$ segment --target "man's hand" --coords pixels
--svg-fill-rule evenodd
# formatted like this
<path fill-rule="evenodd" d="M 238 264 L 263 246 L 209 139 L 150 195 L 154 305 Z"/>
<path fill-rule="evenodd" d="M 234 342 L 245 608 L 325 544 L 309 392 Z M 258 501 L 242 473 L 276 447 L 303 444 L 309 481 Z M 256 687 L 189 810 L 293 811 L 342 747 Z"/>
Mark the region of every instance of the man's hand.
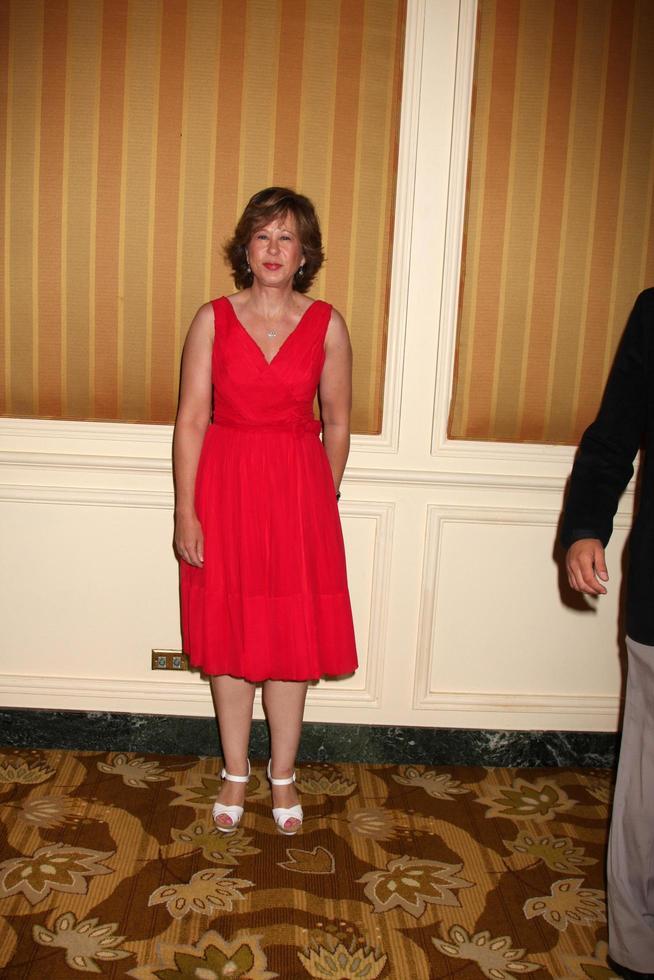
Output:
<path fill-rule="evenodd" d="M 566 569 L 570 586 L 575 590 L 590 595 L 606 594 L 607 590 L 601 582 L 607 582 L 609 578 L 606 566 L 604 547 L 599 539 L 591 538 L 584 538 L 574 542 L 567 551 L 566 560 Z"/>

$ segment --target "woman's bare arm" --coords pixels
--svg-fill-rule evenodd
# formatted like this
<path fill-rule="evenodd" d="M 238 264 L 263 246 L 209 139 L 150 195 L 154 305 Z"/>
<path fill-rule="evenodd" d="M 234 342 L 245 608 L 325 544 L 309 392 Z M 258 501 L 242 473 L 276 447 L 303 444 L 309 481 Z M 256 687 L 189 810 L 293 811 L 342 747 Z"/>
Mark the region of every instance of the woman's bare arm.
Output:
<path fill-rule="evenodd" d="M 173 464 L 175 487 L 175 548 L 179 557 L 190 564 L 200 567 L 203 562 L 203 539 L 202 530 L 194 508 L 195 481 L 202 444 L 211 416 L 211 361 L 214 329 L 213 310 L 211 304 L 205 304 L 199 309 L 190 326 L 183 351 L 179 404 L 173 439 Z"/>
<path fill-rule="evenodd" d="M 349 453 L 350 443 L 350 422 L 352 395 L 352 351 L 347 327 L 343 318 L 338 311 L 333 310 L 326 334 L 325 345 L 326 355 L 320 381 L 319 390 L 323 428 L 323 442 L 332 472 L 335 488 L 339 488 Z"/>

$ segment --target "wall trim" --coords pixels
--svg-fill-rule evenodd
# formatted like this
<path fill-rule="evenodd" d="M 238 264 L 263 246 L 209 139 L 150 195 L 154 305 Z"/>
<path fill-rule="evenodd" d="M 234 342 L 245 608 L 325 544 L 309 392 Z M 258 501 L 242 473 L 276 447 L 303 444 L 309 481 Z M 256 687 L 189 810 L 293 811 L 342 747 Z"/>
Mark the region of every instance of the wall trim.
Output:
<path fill-rule="evenodd" d="M 418 709 L 465 711 L 505 711 L 509 710 L 513 713 L 533 713 L 567 715 L 572 719 L 579 716 L 589 715 L 597 719 L 602 719 L 609 724 L 606 730 L 614 730 L 622 701 L 619 697 L 587 695 L 576 696 L 562 695 L 534 695 L 526 693 L 505 693 L 497 692 L 476 694 L 467 692 L 455 692 L 439 691 L 431 692 L 413 706 Z"/>
<path fill-rule="evenodd" d="M 172 508 L 173 498 L 171 465 L 169 461 L 150 457 L 100 456 L 95 454 L 4 452 L 0 450 L 0 500 L 16 502 Z M 573 448 L 564 447 L 566 451 L 558 456 L 544 456 L 541 460 L 551 472 L 525 472 L 524 467 L 516 467 L 515 472 L 502 472 L 490 467 L 487 473 L 478 468 L 469 470 L 349 466 L 343 480 L 345 490 L 361 485 L 415 488 L 458 487 L 485 490 L 518 491 L 542 491 L 562 495 L 573 458 Z M 129 485 L 135 477 L 164 478 L 169 488 L 160 490 L 142 490 Z M 113 482 L 122 475 L 126 478 L 113 487 L 100 487 L 86 483 L 92 474 L 113 478 Z M 632 513 L 635 481 L 631 481 L 621 500 L 619 512 Z M 40 471 L 43 480 L 58 482 L 31 483 L 35 471 Z M 499 462 L 498 454 L 488 454 L 488 462 Z M 518 454 L 507 455 L 504 460 L 521 460 Z M 526 454 L 522 459 L 528 462 L 533 458 Z M 466 455 L 461 453 L 458 458 L 460 463 Z M 558 461 L 556 468 L 546 465 Z M 347 500 L 343 500 L 342 510 L 347 507 Z"/>
<path fill-rule="evenodd" d="M 410 489 L 448 487 L 494 490 L 541 491 L 555 493 L 558 499 L 563 490 L 563 482 L 560 478 L 522 475 L 510 476 L 457 473 L 435 473 L 423 470 L 371 470 L 353 470 L 343 481 L 344 497 L 341 504 L 341 514 L 346 515 L 348 506 L 359 500 L 347 499 L 348 487 L 384 486 Z M 129 487 L 101 488 L 70 483 L 63 485 L 4 482 L 0 481 L 0 501 L 68 505 L 139 507 L 157 509 L 172 509 L 174 501 L 173 490 L 142 490 Z M 621 510 L 627 510 L 633 492 L 631 491 L 621 505 Z"/>
<path fill-rule="evenodd" d="M 447 211 L 443 264 L 443 280 L 440 315 L 438 363 L 432 425 L 432 456 L 447 445 L 447 429 L 454 374 L 462 248 L 466 200 L 469 138 L 475 57 L 477 17 L 477 0 L 461 0 L 459 8 L 459 21 L 448 190 Z"/>
<path fill-rule="evenodd" d="M 96 421 L 7 417 L 0 417 L 0 440 L 19 439 L 21 443 L 25 440 L 34 440 L 38 446 L 50 440 L 69 441 L 83 445 L 95 441 L 108 441 L 115 442 L 118 448 L 124 449 L 132 443 L 160 443 L 170 447 L 172 436 L 173 426 L 169 424 Z"/>
<path fill-rule="evenodd" d="M 0 697 L 7 708 L 20 709 L 30 699 L 33 703 L 25 710 L 35 710 L 54 702 L 53 711 L 78 710 L 79 701 L 110 703 L 127 712 L 145 701 L 153 705 L 173 703 L 203 709 L 197 717 L 212 716 L 210 691 L 194 671 L 180 677 L 135 681 L 107 678 L 51 676 L 34 677 L 26 674 L 0 674 Z M 620 698 L 604 696 L 535 695 L 527 693 L 424 692 L 424 682 L 414 699 L 414 709 L 444 712 L 470 712 L 526 714 L 550 715 L 568 719 L 572 727 L 581 716 L 592 718 L 598 726 L 597 731 L 614 731 L 621 703 Z M 373 695 L 381 678 L 374 676 L 365 688 L 336 691 L 332 688 L 309 687 L 306 706 L 362 708 L 376 708 L 379 700 Z M 254 701 L 259 707 L 261 699 L 259 690 Z"/>
<path fill-rule="evenodd" d="M 522 485 L 531 488 L 542 486 L 562 485 L 575 453 L 573 447 L 561 447 L 564 451 L 556 454 L 545 452 L 541 454 L 488 452 L 483 455 L 489 463 L 511 460 L 547 464 L 558 464 L 563 472 L 529 474 L 521 473 L 472 472 L 427 468 L 381 467 L 348 466 L 345 476 L 345 482 L 381 482 L 430 485 L 440 483 L 461 483 L 483 486 L 490 485 L 511 488 Z M 81 452 L 69 453 L 0 450 L 0 467 L 9 468 L 41 469 L 47 472 L 80 471 L 123 473 L 133 475 L 161 475 L 172 478 L 172 466 L 170 458 L 103 455 Z"/>
<path fill-rule="evenodd" d="M 375 537 L 368 628 L 368 645 L 365 672 L 358 668 L 357 677 L 364 676 L 363 688 L 357 690 L 363 703 L 372 707 L 379 707 L 381 703 L 386 645 L 388 635 L 387 622 L 389 589 L 392 567 L 392 549 L 395 502 L 350 501 L 339 504 L 342 518 L 371 519 L 375 522 Z M 336 692 L 336 700 L 329 700 L 330 690 L 319 686 L 309 692 L 307 704 L 338 704 L 341 696 Z"/>
<path fill-rule="evenodd" d="M 34 709 L 55 703 L 51 710 L 77 710 L 81 699 L 90 704 L 97 702 L 121 705 L 124 711 L 128 712 L 144 702 L 169 705 L 173 703 L 202 709 L 202 714 L 211 715 L 213 711 L 209 686 L 195 670 L 169 678 L 157 677 L 150 679 L 131 680 L 77 676 L 13 674 L 0 674 L 0 698 L 5 706 L 18 708 L 28 701 L 34 702 L 29 707 Z M 336 690 L 322 686 L 310 687 L 307 696 L 307 706 L 376 708 L 378 696 L 369 688 Z M 262 700 L 259 689 L 254 700 L 258 706 Z"/>
<path fill-rule="evenodd" d="M 418 469 L 388 468 L 383 469 L 375 468 L 351 467 L 346 474 L 344 483 L 383 484 L 422 487 L 447 486 L 460 486 L 507 490 L 548 490 L 561 491 L 564 486 L 564 477 L 555 475 L 515 473 L 489 473 Z"/>
<path fill-rule="evenodd" d="M 418 144 L 426 5 L 426 0 L 408 0 L 406 18 L 404 55 L 394 221 L 382 416 L 382 430 L 379 436 L 352 436 L 352 449 L 378 453 L 397 453 L 399 448 L 404 357 L 406 338 L 414 206 L 415 202 L 415 178 Z"/>
<path fill-rule="evenodd" d="M 110 471 L 123 473 L 150 474 L 171 474 L 172 464 L 170 458 L 103 455 L 84 453 L 69 453 L 18 451 L 0 451 L 0 465 L 32 468 L 36 467 L 46 470 L 73 470 Z"/>
<path fill-rule="evenodd" d="M 614 731 L 618 722 L 622 700 L 617 696 L 574 694 L 535 694 L 531 692 L 492 692 L 444 691 L 430 689 L 430 677 L 433 660 L 436 629 L 439 569 L 439 549 L 443 525 L 447 523 L 516 524 L 534 526 L 555 527 L 560 511 L 553 508 L 518 509 L 474 505 L 468 508 L 462 506 L 429 504 L 426 514 L 421 593 L 417 635 L 413 705 L 414 710 L 465 711 L 510 711 L 515 714 L 537 712 L 542 715 L 569 717 L 572 723 L 581 716 L 590 717 L 598 728 L 606 727 Z M 625 529 L 630 526 L 629 514 L 618 514 L 615 519 L 615 527 Z"/>
<path fill-rule="evenodd" d="M 138 492 L 125 485 L 133 477 L 163 477 L 170 486 L 166 491 L 140 491 L 145 498 L 152 494 L 153 506 L 159 506 L 155 501 L 165 496 L 172 501 L 172 474 L 170 460 L 148 457 L 115 456 L 80 453 L 20 452 L 0 450 L 0 500 L 24 500 L 42 502 L 64 503 L 67 492 L 72 503 L 93 503 L 102 491 L 96 486 L 79 485 L 92 474 L 126 477 L 120 487 L 105 488 L 108 504 L 120 503 L 120 495 L 125 493 L 125 503 L 129 506 L 129 494 Z M 538 457 L 529 453 L 485 454 L 489 469 L 485 472 L 478 465 L 473 469 L 437 469 L 392 467 L 348 466 L 343 482 L 345 487 L 359 485 L 386 485 L 394 487 L 465 487 L 494 490 L 563 492 L 575 450 L 571 447 L 559 447 L 565 451 L 558 454 L 544 454 Z M 525 463 L 541 462 L 540 470 L 525 471 L 525 466 L 516 466 L 513 472 L 497 470 L 492 464 L 509 460 Z M 619 509 L 632 511 L 635 481 L 631 481 L 623 497 Z M 40 470 L 46 480 L 57 477 L 57 484 L 44 483 L 32 484 L 33 470 Z M 457 454 L 458 463 L 480 457 L 471 452 Z M 63 483 L 59 474 L 66 474 L 69 482 Z"/>
<path fill-rule="evenodd" d="M 0 484 L 0 501 L 4 502 L 72 506 L 117 507 L 173 510 L 174 500 L 172 491 L 147 491 L 124 488 L 117 489 L 67 486 L 53 486 Z"/>

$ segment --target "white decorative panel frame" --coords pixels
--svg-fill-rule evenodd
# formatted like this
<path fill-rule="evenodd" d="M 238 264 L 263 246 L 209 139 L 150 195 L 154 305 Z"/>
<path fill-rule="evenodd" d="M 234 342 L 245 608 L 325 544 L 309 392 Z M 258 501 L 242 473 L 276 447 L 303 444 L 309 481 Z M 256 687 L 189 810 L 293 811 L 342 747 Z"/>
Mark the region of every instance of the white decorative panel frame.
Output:
<path fill-rule="evenodd" d="M 342 705 L 366 707 L 380 707 L 387 638 L 388 594 L 391 571 L 394 503 L 349 500 L 346 504 L 341 503 L 341 513 L 346 539 L 348 526 L 353 522 L 363 522 L 369 526 L 370 539 L 368 557 L 370 572 L 370 589 L 361 608 L 353 610 L 358 634 L 364 631 L 367 641 L 365 648 L 358 650 L 360 667 L 349 681 L 322 681 L 319 685 L 310 687 L 307 697 L 307 705 L 335 706 Z M 365 571 L 360 566 L 362 555 L 348 556 L 348 574 L 351 592 L 355 589 L 357 576 Z"/>
<path fill-rule="evenodd" d="M 507 529 L 511 526 L 544 527 L 550 529 L 554 541 L 560 509 L 502 508 L 476 505 L 468 507 L 428 504 L 425 530 L 420 610 L 418 620 L 413 707 L 419 711 L 490 713 L 534 714 L 570 717 L 572 729 L 580 717 L 589 716 L 597 723 L 597 727 L 612 730 L 616 726 L 620 705 L 619 696 L 598 696 L 594 694 L 536 693 L 527 690 L 518 692 L 458 690 L 440 690 L 433 683 L 433 670 L 440 654 L 439 637 L 439 604 L 442 576 L 447 575 L 452 565 L 441 560 L 444 531 L 452 525 L 500 526 Z M 489 571 L 489 589 L 495 574 L 502 574 L 502 555 L 498 554 L 497 566 Z M 615 527 L 624 531 L 629 525 L 628 516 L 621 514 L 616 517 Z M 480 641 L 483 636 L 483 623 L 476 623 Z M 473 563 L 475 556 L 467 553 L 462 559 Z M 539 637 L 535 647 L 543 649 L 543 638 Z M 447 655 L 456 657 L 456 649 L 452 648 Z"/>

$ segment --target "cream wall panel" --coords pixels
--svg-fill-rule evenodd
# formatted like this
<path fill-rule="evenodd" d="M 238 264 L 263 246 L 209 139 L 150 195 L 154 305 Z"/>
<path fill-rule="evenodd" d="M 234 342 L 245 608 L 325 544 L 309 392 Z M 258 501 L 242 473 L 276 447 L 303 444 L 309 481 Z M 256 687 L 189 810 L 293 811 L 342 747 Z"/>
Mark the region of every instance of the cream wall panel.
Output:
<path fill-rule="evenodd" d="M 12 655 L 11 671 L 32 675 L 69 677 L 71 692 L 80 679 L 126 679 L 145 676 L 151 647 L 179 647 L 179 619 L 176 600 L 177 568 L 171 552 L 171 525 L 169 509 L 146 506 L 95 504 L 92 490 L 89 503 L 3 502 L 3 538 L 13 559 L 4 566 L 2 592 L 11 598 L 3 612 L 3 638 Z"/>
<path fill-rule="evenodd" d="M 417 709 L 506 711 L 509 705 L 516 711 L 538 709 L 562 715 L 567 707 L 573 716 L 583 709 L 612 728 L 617 722 L 620 673 L 618 657 L 605 638 L 614 634 L 618 611 L 618 589 L 598 602 L 582 600 L 583 613 L 562 605 L 557 585 L 558 565 L 537 560 L 551 551 L 557 512 L 428 507 L 414 705 Z M 607 559 L 617 566 L 626 531 L 617 529 Z"/>
<path fill-rule="evenodd" d="M 620 691 L 617 637 L 618 563 L 632 501 L 630 493 L 623 501 L 611 550 L 612 590 L 594 614 L 572 611 L 561 602 L 552 551 L 564 485 L 573 455 L 569 448 L 451 443 L 445 437 L 452 371 L 476 6 L 474 0 L 409 0 L 383 435 L 354 438 L 341 507 L 361 668 L 351 679 L 319 683 L 309 691 L 307 719 L 365 724 L 604 730 L 615 728 Z M 171 427 L 4 420 L 0 422 L 0 517 L 4 556 L 0 577 L 3 647 L 0 662 L 0 698 L 5 705 L 201 715 L 213 713 L 207 682 L 195 673 L 152 673 L 148 653 L 153 646 L 179 648 L 177 569 L 172 553 Z"/>
<path fill-rule="evenodd" d="M 208 686 L 196 671 L 178 675 L 150 672 L 151 648 L 180 649 L 177 565 L 172 554 L 172 495 L 107 490 L 5 485 L 2 489 L 2 535 L 12 563 L 5 563 L 0 583 L 6 602 L 3 618 L 4 643 L 11 656 L 3 659 L 0 687 L 5 705 L 40 707 L 77 707 L 90 697 L 102 710 L 175 711 L 178 697 L 195 713 L 206 714 L 212 710 Z M 391 552 L 393 504 L 351 502 L 343 507 L 360 665 L 354 677 L 313 685 L 308 696 L 308 705 L 379 708 L 383 674 L 386 614 Z"/>

